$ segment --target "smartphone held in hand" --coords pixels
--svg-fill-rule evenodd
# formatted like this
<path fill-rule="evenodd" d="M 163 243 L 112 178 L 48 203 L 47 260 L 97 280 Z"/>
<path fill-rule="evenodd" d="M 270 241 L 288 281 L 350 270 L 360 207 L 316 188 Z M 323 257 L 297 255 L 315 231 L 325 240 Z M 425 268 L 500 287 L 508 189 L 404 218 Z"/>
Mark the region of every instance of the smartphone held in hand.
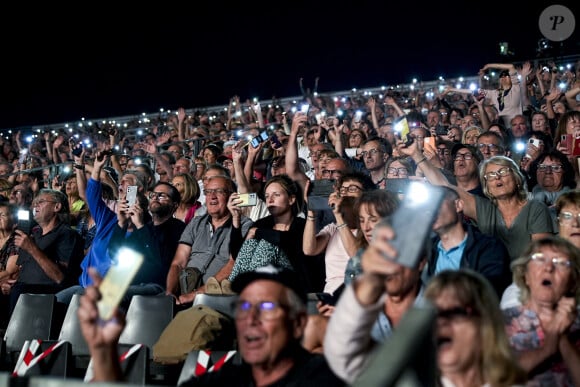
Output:
<path fill-rule="evenodd" d="M 117 257 L 114 264 L 108 270 L 99 287 L 101 298 L 97 304 L 100 319 L 106 321 L 112 318 L 115 309 L 121 301 L 127 289 L 133 280 L 143 262 L 144 256 L 129 248 L 123 247 L 117 253 Z"/>

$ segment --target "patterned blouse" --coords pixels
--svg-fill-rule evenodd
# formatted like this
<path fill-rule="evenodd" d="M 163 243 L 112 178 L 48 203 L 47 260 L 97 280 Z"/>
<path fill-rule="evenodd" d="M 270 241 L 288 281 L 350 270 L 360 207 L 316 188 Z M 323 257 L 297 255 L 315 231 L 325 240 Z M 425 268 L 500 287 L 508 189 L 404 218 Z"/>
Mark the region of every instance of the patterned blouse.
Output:
<path fill-rule="evenodd" d="M 532 350 L 543 346 L 545 335 L 538 316 L 535 312 L 522 306 L 508 308 L 503 310 L 505 326 L 511 346 L 515 351 L 520 351 Z M 530 374 L 530 379 L 526 385 L 531 386 L 574 386 L 567 368 L 559 353 L 554 355 L 545 361 Z M 568 336 L 576 348 L 580 348 L 580 314 L 577 314 L 576 319 L 569 329 Z"/>
<path fill-rule="evenodd" d="M 18 255 L 20 249 L 15 245 L 14 241 L 15 233 L 12 233 L 0 250 L 0 270 L 5 271 L 7 263 L 9 257 L 14 255 Z"/>

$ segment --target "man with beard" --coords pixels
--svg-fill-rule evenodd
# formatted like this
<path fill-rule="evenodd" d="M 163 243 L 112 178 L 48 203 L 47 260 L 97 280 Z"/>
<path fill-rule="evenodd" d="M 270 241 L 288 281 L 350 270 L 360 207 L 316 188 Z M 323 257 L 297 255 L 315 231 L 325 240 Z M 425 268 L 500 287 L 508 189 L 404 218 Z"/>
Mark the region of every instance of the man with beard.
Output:
<path fill-rule="evenodd" d="M 510 260 L 508 251 L 500 240 L 492 236 L 483 234 L 474 226 L 463 221 L 463 202 L 452 188 L 442 187 L 445 192 L 437 217 L 432 227 L 434 234 L 431 258 L 427 266 L 427 274 L 431 277 L 444 270 L 457 270 L 463 268 L 468 268 L 478 272 L 488 280 L 500 297 L 511 281 Z"/>
<path fill-rule="evenodd" d="M 121 208 L 118 213 L 118 224 L 111 237 L 109 248 L 110 256 L 117 260 L 116 252 L 121 247 L 129 247 L 143 254 L 145 258 L 143 263 L 124 297 L 122 305 L 127 306 L 132 296 L 137 294 L 142 295 L 156 295 L 165 292 L 165 281 L 181 235 L 185 228 L 185 224 L 172 216 L 181 200 L 178 190 L 170 184 L 165 182 L 158 182 L 149 193 L 149 203 L 147 208 L 142 208 L 139 199 L 133 207 L 127 209 Z M 145 222 L 147 210 L 152 217 L 149 222 Z M 130 222 L 134 230 L 128 235 L 127 230 Z"/>

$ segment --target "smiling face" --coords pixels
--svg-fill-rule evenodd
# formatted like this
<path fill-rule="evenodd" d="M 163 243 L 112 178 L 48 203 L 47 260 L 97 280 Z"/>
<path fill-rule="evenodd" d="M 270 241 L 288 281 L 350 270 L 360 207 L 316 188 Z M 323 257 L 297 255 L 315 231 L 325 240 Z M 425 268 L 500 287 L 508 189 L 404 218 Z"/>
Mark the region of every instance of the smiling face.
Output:
<path fill-rule="evenodd" d="M 480 362 L 482 347 L 479 324 L 477 322 L 477 317 L 470 315 L 470 309 L 462 306 L 454 290 L 447 288 L 441 292 L 434 302 L 438 312 L 436 328 L 437 360 L 438 367 L 443 375 L 455 373 L 460 373 L 470 369 Z"/>
<path fill-rule="evenodd" d="M 525 275 L 525 282 L 529 288 L 530 292 L 530 296 L 528 304 L 535 305 L 554 305 L 567 293 L 571 286 L 571 269 L 554 263 L 552 259 L 557 258 L 566 261 L 570 261 L 569 257 L 563 252 L 550 245 L 540 246 L 534 253 L 539 253 L 543 254 L 543 259 L 532 259 L 527 263 Z M 534 310 L 539 310 L 535 307 Z"/>

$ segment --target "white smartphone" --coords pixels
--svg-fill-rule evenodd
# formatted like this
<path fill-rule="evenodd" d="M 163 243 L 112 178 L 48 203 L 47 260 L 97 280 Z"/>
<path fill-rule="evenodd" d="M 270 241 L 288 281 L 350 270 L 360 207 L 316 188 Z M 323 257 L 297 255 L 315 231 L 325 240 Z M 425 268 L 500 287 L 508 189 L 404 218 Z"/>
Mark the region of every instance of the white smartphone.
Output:
<path fill-rule="evenodd" d="M 143 255 L 129 248 L 123 247 L 118 250 L 115 264 L 111 265 L 99 287 L 101 298 L 97 303 L 100 319 L 104 321 L 110 320 L 115 309 L 119 304 L 125 293 L 139 269 L 144 259 Z"/>
<path fill-rule="evenodd" d="M 136 186 L 128 186 L 127 189 L 126 195 L 126 199 L 128 203 L 129 206 L 133 206 L 135 204 L 136 200 L 138 187 Z"/>
<path fill-rule="evenodd" d="M 238 195 L 240 200 L 241 198 L 242 202 L 238 204 L 238 207 L 240 207 L 255 206 L 257 203 L 257 194 L 255 193 L 243 193 Z"/>

